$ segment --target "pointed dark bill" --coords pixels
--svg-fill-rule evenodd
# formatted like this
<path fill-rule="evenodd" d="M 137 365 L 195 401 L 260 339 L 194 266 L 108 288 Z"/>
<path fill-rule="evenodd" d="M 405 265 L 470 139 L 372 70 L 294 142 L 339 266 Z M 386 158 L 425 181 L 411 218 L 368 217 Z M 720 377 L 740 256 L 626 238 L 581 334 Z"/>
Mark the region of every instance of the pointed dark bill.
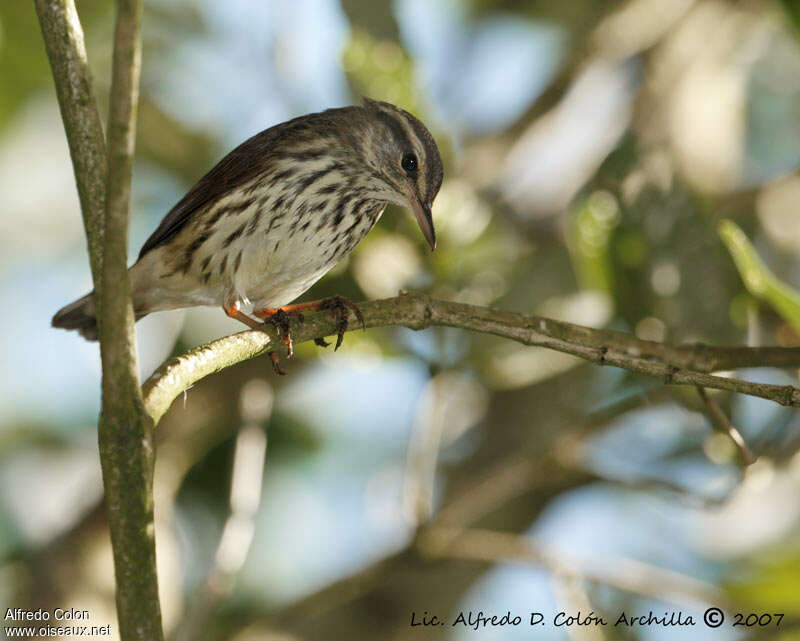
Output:
<path fill-rule="evenodd" d="M 431 206 L 428 202 L 423 204 L 418 197 L 411 197 L 411 208 L 422 232 L 432 251 L 436 249 L 436 240 L 431 211 Z"/>

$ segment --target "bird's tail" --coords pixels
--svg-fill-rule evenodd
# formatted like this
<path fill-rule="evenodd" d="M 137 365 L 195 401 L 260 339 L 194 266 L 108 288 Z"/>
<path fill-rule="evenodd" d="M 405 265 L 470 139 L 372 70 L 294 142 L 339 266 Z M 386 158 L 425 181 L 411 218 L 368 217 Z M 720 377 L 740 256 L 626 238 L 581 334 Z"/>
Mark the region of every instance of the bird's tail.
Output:
<path fill-rule="evenodd" d="M 59 309 L 52 319 L 51 323 L 53 327 L 76 331 L 86 339 L 90 341 L 98 341 L 98 332 L 96 314 L 94 303 L 94 291 Z M 180 306 L 167 307 L 154 305 L 152 300 L 148 296 L 148 285 L 152 277 L 152 262 L 138 261 L 129 270 L 131 282 L 131 292 L 135 322 L 154 311 L 161 309 L 173 309 Z"/>
<path fill-rule="evenodd" d="M 60 309 L 53 317 L 51 323 L 53 327 L 77 331 L 88 341 L 98 341 L 98 331 L 94 305 L 94 291 Z M 134 309 L 135 322 L 147 315 L 150 311 L 138 311 Z"/>
<path fill-rule="evenodd" d="M 94 313 L 93 291 L 85 296 L 67 305 L 58 311 L 54 316 L 52 320 L 52 326 L 69 330 L 76 330 L 86 339 L 92 341 L 96 341 L 98 337 L 97 322 Z"/>

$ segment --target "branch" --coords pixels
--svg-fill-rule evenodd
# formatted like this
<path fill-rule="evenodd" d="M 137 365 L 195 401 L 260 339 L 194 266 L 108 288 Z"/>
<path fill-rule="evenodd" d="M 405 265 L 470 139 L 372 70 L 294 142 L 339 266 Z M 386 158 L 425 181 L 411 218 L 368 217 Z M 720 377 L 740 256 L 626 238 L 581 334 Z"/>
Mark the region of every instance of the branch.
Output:
<path fill-rule="evenodd" d="M 88 243 L 103 366 L 102 407 L 98 429 L 109 524 L 116 570 L 118 618 L 122 640 L 159 641 L 162 637 L 153 534 L 152 474 L 153 467 L 152 422 L 145 410 L 139 384 L 126 258 L 130 187 L 141 54 L 140 41 L 141 0 L 119 0 L 114 45 L 109 124 L 108 156 L 91 79 L 82 30 L 73 0 L 36 0 L 36 8 L 54 79 L 76 179 Z"/>
<path fill-rule="evenodd" d="M 638 339 L 625 333 L 603 329 L 594 329 L 536 316 L 530 316 L 466 304 L 436 300 L 420 293 L 407 293 L 398 297 L 359 304 L 366 327 L 403 326 L 416 330 L 434 326 L 456 327 L 503 337 L 528 345 L 539 346 L 569 354 L 600 365 L 610 365 L 663 379 L 666 384 L 702 386 L 760 397 L 785 405 L 800 406 L 800 390 L 790 386 L 771 385 L 712 375 L 707 372 L 740 367 L 770 366 L 775 367 L 800 366 L 800 348 L 711 347 L 703 345 L 673 346 Z M 237 363 L 271 351 L 285 353 L 275 329 L 267 323 L 262 330 L 249 330 L 205 344 L 165 363 L 144 383 L 143 390 L 146 409 L 156 424 L 177 396 L 204 377 Z M 292 327 L 292 335 L 295 343 L 336 333 L 337 321 L 326 314 L 317 314 Z M 350 312 L 349 329 L 360 328 L 357 320 Z"/>
<path fill-rule="evenodd" d="M 718 604 L 724 601 L 724 594 L 714 586 L 689 576 L 632 559 L 619 557 L 606 559 L 576 556 L 540 541 L 533 537 L 506 532 L 436 526 L 420 535 L 418 544 L 422 552 L 437 558 L 456 558 L 494 563 L 503 562 L 526 562 L 542 565 L 556 572 L 564 572 L 625 591 L 692 607 L 702 604 Z"/>
<path fill-rule="evenodd" d="M 263 429 L 259 425 L 251 423 L 243 426 L 237 437 L 234 455 L 230 496 L 230 514 L 223 528 L 222 535 L 216 551 L 214 563 L 204 582 L 197 591 L 183 619 L 172 637 L 173 641 L 192 641 L 202 638 L 202 634 L 216 610 L 233 588 L 236 577 L 243 567 L 252 544 L 256 528 L 255 520 L 259 507 L 264 473 L 267 438 Z"/>
<path fill-rule="evenodd" d="M 709 415 L 713 425 L 717 430 L 727 435 L 737 448 L 740 458 L 744 467 L 751 465 L 755 459 L 742 435 L 737 428 L 732 425 L 723 411 L 715 401 L 711 398 L 703 387 L 698 387 L 697 391 L 708 410 Z"/>
<path fill-rule="evenodd" d="M 134 327 L 127 262 L 127 247 L 132 167 L 141 58 L 140 28 L 142 7 L 141 0 L 118 0 L 113 54 L 108 133 L 108 160 L 105 219 L 104 254 L 101 285 L 103 308 L 98 324 L 102 365 L 102 407 L 99 425 L 99 444 L 117 585 L 116 601 L 121 638 L 125 641 L 159 641 L 163 639 L 155 554 L 152 480 L 153 470 L 153 423 L 145 409 L 139 383 Z"/>
<path fill-rule="evenodd" d="M 54 80 L 61 114 L 65 129 L 79 195 L 88 244 L 94 288 L 98 291 L 102 275 L 106 173 L 107 165 L 103 132 L 89 69 L 83 34 L 73 0 L 36 0 L 36 8 Z M 99 301 L 96 294 L 95 305 L 99 309 Z"/>

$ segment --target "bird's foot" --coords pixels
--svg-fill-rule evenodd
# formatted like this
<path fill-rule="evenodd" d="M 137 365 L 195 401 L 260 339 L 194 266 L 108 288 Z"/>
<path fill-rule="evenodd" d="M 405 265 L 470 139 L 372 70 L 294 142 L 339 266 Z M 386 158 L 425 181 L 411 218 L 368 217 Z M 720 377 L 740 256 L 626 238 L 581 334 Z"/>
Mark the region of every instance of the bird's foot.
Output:
<path fill-rule="evenodd" d="M 287 358 L 293 357 L 293 342 L 291 332 L 291 322 L 302 323 L 304 319 L 302 313 L 296 309 L 286 308 L 274 308 L 270 309 L 254 310 L 253 314 L 259 318 L 263 319 L 265 325 L 268 323 L 275 328 L 286 347 Z M 268 354 L 272 363 L 274 372 L 279 375 L 284 375 L 287 373 L 280 367 L 279 358 L 276 352 L 269 352 Z"/>
<path fill-rule="evenodd" d="M 286 306 L 282 308 L 273 308 L 254 310 L 253 314 L 274 326 L 279 333 L 287 349 L 287 357 L 293 357 L 293 346 L 290 328 L 291 321 L 304 322 L 302 311 L 332 311 L 337 318 L 337 338 L 334 349 L 338 350 L 342 343 L 344 334 L 348 327 L 349 310 L 352 310 L 364 330 L 366 328 L 364 319 L 358 306 L 350 301 L 340 296 L 335 296 L 329 298 L 311 302 Z M 280 368 L 275 353 L 271 351 L 270 356 L 276 373 L 285 374 Z M 331 345 L 323 337 L 314 338 L 314 343 L 322 348 Z"/>
<path fill-rule="evenodd" d="M 290 358 L 293 353 L 293 347 L 290 330 L 290 324 L 291 314 L 281 309 L 257 310 L 253 313 L 265 322 L 261 323 L 241 312 L 238 302 L 223 305 L 224 312 L 230 317 L 240 321 L 253 329 L 259 329 L 263 327 L 264 323 L 269 322 L 276 328 L 287 348 L 287 354 Z M 275 373 L 279 375 L 285 375 L 285 371 L 280 368 L 277 352 L 268 352 Z M 302 314 L 297 313 L 297 321 L 302 322 Z"/>
<path fill-rule="evenodd" d="M 269 323 L 276 329 L 285 345 L 287 352 L 287 358 L 293 357 L 293 343 L 291 333 L 291 322 L 303 323 L 304 319 L 303 314 L 298 311 L 288 311 L 281 308 L 274 310 L 270 310 L 271 313 L 267 314 L 257 311 L 254 314 L 264 319 L 264 323 Z"/>
<path fill-rule="evenodd" d="M 362 326 L 362 329 L 366 329 L 365 322 L 361 312 L 358 306 L 350 301 L 340 296 L 335 296 L 320 301 L 317 309 L 321 311 L 328 310 L 334 313 L 338 320 L 337 327 L 337 338 L 334 351 L 338 350 L 342 343 L 344 334 L 349 326 L 348 316 L 349 316 L 348 310 L 352 310 L 354 314 Z"/>

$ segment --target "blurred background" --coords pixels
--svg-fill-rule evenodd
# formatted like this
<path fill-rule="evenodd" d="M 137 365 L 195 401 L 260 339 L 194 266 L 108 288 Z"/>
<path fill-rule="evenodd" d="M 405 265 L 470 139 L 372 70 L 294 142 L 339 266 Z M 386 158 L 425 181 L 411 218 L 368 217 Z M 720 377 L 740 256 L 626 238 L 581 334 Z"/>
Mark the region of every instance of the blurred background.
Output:
<path fill-rule="evenodd" d="M 158 553 L 165 627 L 174 640 L 323 640 L 800 639 L 800 420 L 796 411 L 750 397 L 712 393 L 758 460 L 746 467 L 728 437 L 715 431 L 695 390 L 583 363 L 565 355 L 461 331 L 388 329 L 349 333 L 337 354 L 304 343 L 279 379 L 263 356 L 204 380 L 178 399 L 159 427 L 155 482 Z M 146 0 L 143 21 L 144 58 L 130 246 L 131 256 L 184 191 L 232 147 L 259 130 L 304 113 L 357 102 L 362 95 L 393 102 L 419 115 L 435 134 L 446 163 L 445 180 L 433 210 L 440 247 L 431 255 L 409 214 L 391 208 L 355 252 L 309 292 L 304 301 L 340 293 L 355 301 L 392 296 L 400 289 L 424 290 L 437 297 L 547 316 L 676 343 L 797 345 L 800 322 L 790 306 L 800 282 L 800 8 L 791 0 L 567 0 L 560 2 L 509 0 L 295 0 L 291 2 Z M 96 442 L 99 381 L 98 346 L 48 326 L 54 311 L 91 288 L 85 242 L 69 156 L 32 2 L 0 3 L 0 300 L 6 311 L 0 318 L 0 607 L 90 609 L 92 624 L 115 626 L 112 570 Z M 594 612 L 614 620 L 621 609 L 640 614 L 680 611 L 698 621 L 709 604 L 745 613 L 785 613 L 781 626 L 704 628 L 528 628 L 528 612 Z M 143 377 L 171 354 L 242 328 L 216 308 L 153 314 L 137 326 Z M 78 1 L 101 110 L 106 110 L 113 15 L 108 2 Z M 736 222 L 778 280 L 748 291 L 717 225 L 724 219 Z M 517 628 L 409 627 L 412 611 L 451 620 L 464 611 L 523 615 Z M 750 380 L 797 385 L 797 370 L 761 369 L 737 372 Z"/>

